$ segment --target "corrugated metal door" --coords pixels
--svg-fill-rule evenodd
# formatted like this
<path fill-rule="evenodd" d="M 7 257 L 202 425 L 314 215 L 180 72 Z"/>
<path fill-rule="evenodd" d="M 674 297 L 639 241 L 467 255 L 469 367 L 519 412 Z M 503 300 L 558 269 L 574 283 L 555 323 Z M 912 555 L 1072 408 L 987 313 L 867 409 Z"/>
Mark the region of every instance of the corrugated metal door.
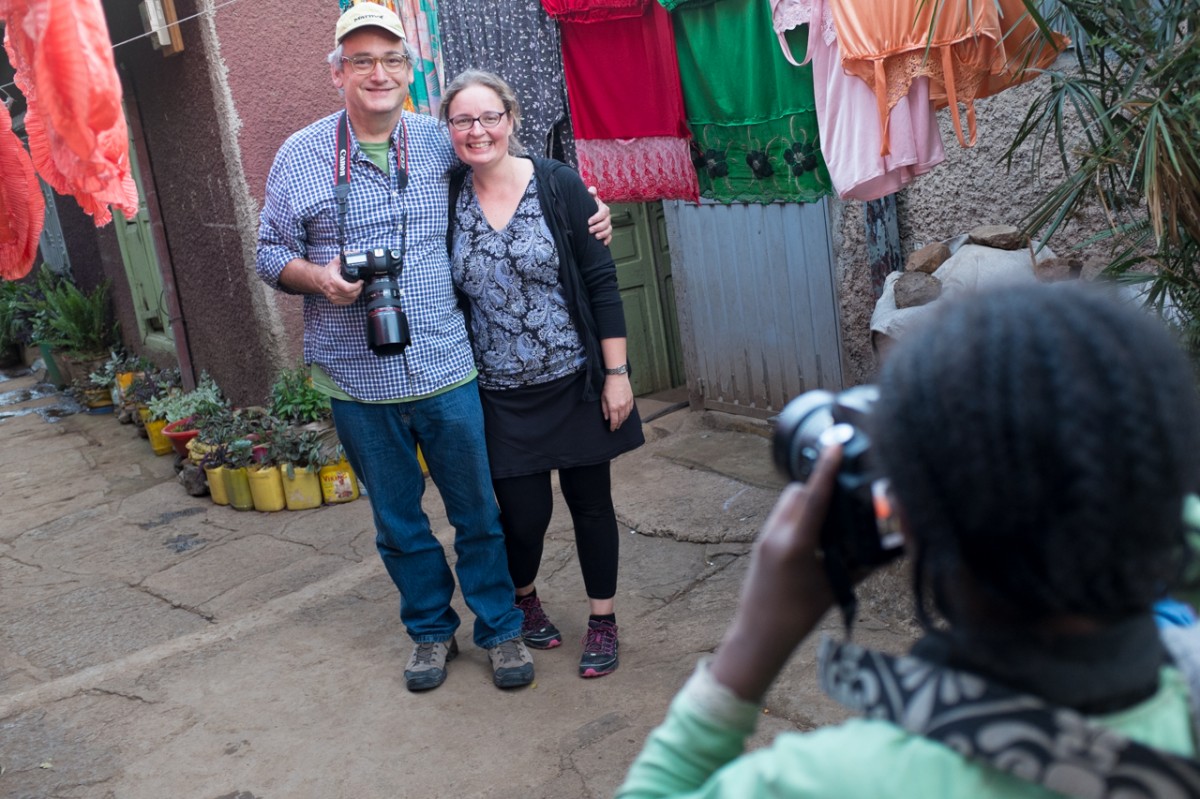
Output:
<path fill-rule="evenodd" d="M 835 390 L 843 387 L 842 348 L 828 206 L 826 202 L 807 204 L 699 204 L 670 201 L 664 203 L 673 267 L 680 328 L 690 397 L 704 408 L 766 418 L 778 413 L 787 401 L 806 390 L 820 388 Z"/>

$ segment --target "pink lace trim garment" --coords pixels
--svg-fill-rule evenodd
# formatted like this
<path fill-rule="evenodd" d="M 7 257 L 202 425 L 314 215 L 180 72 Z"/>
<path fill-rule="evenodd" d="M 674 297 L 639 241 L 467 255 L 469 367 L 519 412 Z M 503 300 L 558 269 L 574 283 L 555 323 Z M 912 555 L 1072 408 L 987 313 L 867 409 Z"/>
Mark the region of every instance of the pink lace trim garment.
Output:
<path fill-rule="evenodd" d="M 698 182 L 690 153 L 688 140 L 674 137 L 646 137 L 627 140 L 599 139 L 576 139 L 581 176 L 587 185 L 597 187 L 599 195 L 609 202 L 640 202 L 664 199 L 681 199 L 697 202 L 699 198 Z"/>
<path fill-rule="evenodd" d="M 909 83 L 907 94 L 896 101 L 889 111 L 890 153 L 881 156 L 882 132 L 876 99 L 870 87 L 860 78 L 847 74 L 841 67 L 841 57 L 828 0 L 782 0 L 775 5 L 776 10 L 786 7 L 787 13 L 773 15 L 777 26 L 781 20 L 794 25 L 809 24 L 808 54 L 813 66 L 815 108 L 825 160 L 836 192 L 841 199 L 874 200 L 897 191 L 944 160 L 945 153 L 930 94 L 929 78 L 919 77 Z M 777 27 L 786 56 L 794 64 L 781 32 Z M 810 13 L 812 18 L 803 18 L 804 11 Z"/>

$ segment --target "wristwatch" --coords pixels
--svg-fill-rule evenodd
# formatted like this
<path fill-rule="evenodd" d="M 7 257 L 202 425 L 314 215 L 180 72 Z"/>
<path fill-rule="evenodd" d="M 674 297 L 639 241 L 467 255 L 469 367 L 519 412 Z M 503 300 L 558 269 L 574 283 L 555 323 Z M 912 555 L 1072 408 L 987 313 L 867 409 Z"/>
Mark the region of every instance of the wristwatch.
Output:
<path fill-rule="evenodd" d="M 603 372 L 607 375 L 621 375 L 628 374 L 629 370 L 629 365 L 626 363 L 618 367 L 614 368 L 605 368 Z"/>

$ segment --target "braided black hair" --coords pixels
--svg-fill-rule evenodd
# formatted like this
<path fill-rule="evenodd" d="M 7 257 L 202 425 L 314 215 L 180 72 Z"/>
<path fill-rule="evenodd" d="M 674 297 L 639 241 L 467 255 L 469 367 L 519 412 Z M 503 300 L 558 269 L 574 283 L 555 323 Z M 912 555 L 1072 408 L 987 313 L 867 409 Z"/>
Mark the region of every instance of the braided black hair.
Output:
<path fill-rule="evenodd" d="M 876 453 L 909 520 L 918 553 L 913 572 L 920 620 L 929 625 L 928 600 L 953 623 L 955 609 L 950 590 L 965 572 L 989 608 L 1017 624 L 1071 613 L 1109 621 L 1146 611 L 1179 577 L 1185 550 L 1181 509 L 1184 496 L 1200 488 L 1200 414 L 1194 372 L 1173 338 L 1158 319 L 1088 284 L 1039 285 L 1006 288 L 948 303 L 936 323 L 914 330 L 893 349 L 880 374 L 880 396 L 872 421 Z"/>

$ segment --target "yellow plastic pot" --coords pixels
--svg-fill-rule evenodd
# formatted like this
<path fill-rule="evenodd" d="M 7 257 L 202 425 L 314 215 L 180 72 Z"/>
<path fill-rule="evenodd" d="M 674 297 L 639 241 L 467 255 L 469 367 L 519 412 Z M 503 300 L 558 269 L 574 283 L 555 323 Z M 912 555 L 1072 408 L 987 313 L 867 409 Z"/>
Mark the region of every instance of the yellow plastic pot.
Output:
<path fill-rule="evenodd" d="M 231 468 L 225 467 L 224 472 L 226 494 L 230 506 L 239 511 L 246 511 L 253 510 L 255 506 L 251 492 L 246 467 Z"/>
<path fill-rule="evenodd" d="M 352 501 L 359 497 L 359 492 L 357 480 L 348 462 L 344 459 L 338 462 L 327 465 L 320 469 L 319 474 L 324 501 L 328 504 L 335 504 Z"/>
<path fill-rule="evenodd" d="M 293 476 L 289 477 L 287 464 L 279 466 L 280 474 L 287 510 L 300 510 L 316 508 L 322 505 L 323 495 L 320 478 L 316 470 L 312 467 L 293 468 Z"/>
<path fill-rule="evenodd" d="M 268 512 L 282 511 L 286 505 L 279 467 L 271 465 L 248 468 L 247 474 L 254 507 L 257 511 Z"/>
<path fill-rule="evenodd" d="M 214 446 L 200 442 L 198 438 L 192 438 L 187 443 L 188 459 L 194 464 L 199 465 L 207 454 L 213 450 Z"/>
<path fill-rule="evenodd" d="M 163 429 L 167 423 L 163 418 L 159 420 L 148 420 L 144 423 L 148 434 L 150 443 L 155 454 L 160 456 L 175 452 L 175 447 L 169 438 L 162 433 Z"/>
<path fill-rule="evenodd" d="M 229 505 L 229 499 L 226 488 L 226 482 L 224 474 L 225 470 L 225 466 L 219 466 L 215 467 L 205 467 L 204 470 L 207 480 L 211 497 L 214 503 L 220 505 Z"/>

